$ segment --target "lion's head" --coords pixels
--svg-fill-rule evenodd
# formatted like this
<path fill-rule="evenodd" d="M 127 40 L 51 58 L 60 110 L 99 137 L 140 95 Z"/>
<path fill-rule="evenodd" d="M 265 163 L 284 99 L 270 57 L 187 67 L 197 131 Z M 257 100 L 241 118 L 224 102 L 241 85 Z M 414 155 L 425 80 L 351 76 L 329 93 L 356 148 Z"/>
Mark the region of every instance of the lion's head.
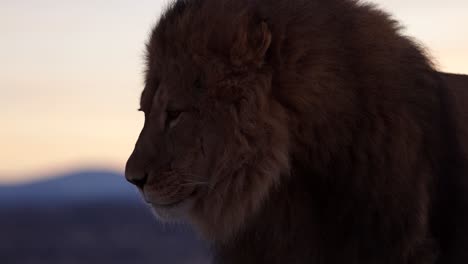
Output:
<path fill-rule="evenodd" d="M 289 139 L 285 110 L 274 100 L 271 86 L 272 72 L 265 58 L 271 43 L 271 34 L 267 24 L 255 15 L 237 6 L 222 6 L 215 1 L 203 1 L 206 3 L 179 1 L 168 9 L 155 28 L 147 46 L 147 63 L 146 86 L 141 97 L 141 109 L 145 114 L 145 123 L 133 152 L 127 163 L 126 178 L 139 187 L 146 201 L 150 203 L 160 218 L 174 220 L 188 220 L 201 230 L 204 235 L 213 239 L 225 239 L 239 228 L 256 212 L 271 190 L 280 179 L 280 174 L 288 168 L 288 157 Z"/>

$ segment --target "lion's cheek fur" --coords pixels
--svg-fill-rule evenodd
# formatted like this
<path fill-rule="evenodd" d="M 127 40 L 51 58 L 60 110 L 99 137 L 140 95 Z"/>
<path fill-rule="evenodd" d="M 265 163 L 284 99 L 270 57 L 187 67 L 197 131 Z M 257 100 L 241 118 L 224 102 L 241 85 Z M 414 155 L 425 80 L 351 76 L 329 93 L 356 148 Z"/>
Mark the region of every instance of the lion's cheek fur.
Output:
<path fill-rule="evenodd" d="M 241 125 L 235 131 L 231 131 L 232 137 L 225 145 L 223 153 L 216 163 L 213 177 L 216 178 L 214 187 L 208 190 L 197 202 L 192 210 L 190 219 L 206 238 L 216 241 L 227 241 L 252 219 L 266 201 L 272 189 L 280 184 L 282 177 L 288 177 L 289 165 L 289 146 L 290 142 L 288 128 L 288 119 L 285 111 L 276 101 L 272 101 L 267 105 L 263 105 L 264 109 L 259 109 L 258 115 L 254 117 L 240 114 L 236 116 Z M 242 113 L 242 108 L 248 106 L 241 106 L 237 112 Z M 245 118 L 250 118 L 250 122 L 246 122 Z"/>

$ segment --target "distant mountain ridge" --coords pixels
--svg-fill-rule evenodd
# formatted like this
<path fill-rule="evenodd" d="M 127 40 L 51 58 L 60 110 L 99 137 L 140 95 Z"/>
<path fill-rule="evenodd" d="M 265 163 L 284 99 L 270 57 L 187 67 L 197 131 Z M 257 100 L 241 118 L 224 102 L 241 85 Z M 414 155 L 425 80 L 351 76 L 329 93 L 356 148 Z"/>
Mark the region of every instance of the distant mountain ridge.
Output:
<path fill-rule="evenodd" d="M 99 264 L 105 263 L 120 264 L 136 263 L 143 264 L 202 264 L 210 263 L 210 256 L 207 245 L 198 239 L 190 229 L 179 226 L 163 225 L 157 221 L 140 197 L 135 187 L 127 182 L 121 173 L 104 170 L 81 170 L 48 177 L 43 180 L 24 184 L 0 186 L 0 264 L 45 263 L 49 264 L 76 263 Z"/>
<path fill-rule="evenodd" d="M 0 185 L 0 205 L 8 205 L 17 206 L 20 204 L 33 206 L 39 203 L 54 203 L 54 204 L 91 202 L 107 200 L 124 201 L 132 201 L 141 200 L 135 188 L 126 181 L 122 173 L 106 170 L 81 170 L 50 177 L 43 180 L 15 185 Z"/>

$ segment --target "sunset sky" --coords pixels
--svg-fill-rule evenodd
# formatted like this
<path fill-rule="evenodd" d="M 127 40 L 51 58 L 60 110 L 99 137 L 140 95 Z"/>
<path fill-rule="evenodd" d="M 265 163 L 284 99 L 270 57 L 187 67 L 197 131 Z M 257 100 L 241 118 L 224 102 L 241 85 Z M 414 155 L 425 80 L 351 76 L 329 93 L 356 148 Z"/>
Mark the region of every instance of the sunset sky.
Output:
<path fill-rule="evenodd" d="M 142 89 L 144 44 L 151 28 L 155 23 L 167 1 L 145 0 L 134 1 L 126 0 L 1 0 L 0 8 L 0 184 L 27 181 L 59 171 L 82 168 L 108 168 L 122 171 L 143 123 L 143 115 L 137 111 L 139 95 Z M 430 50 L 441 70 L 468 74 L 468 0 L 425 0 L 373 0 L 391 13 L 406 26 L 406 33 L 416 37 Z"/>

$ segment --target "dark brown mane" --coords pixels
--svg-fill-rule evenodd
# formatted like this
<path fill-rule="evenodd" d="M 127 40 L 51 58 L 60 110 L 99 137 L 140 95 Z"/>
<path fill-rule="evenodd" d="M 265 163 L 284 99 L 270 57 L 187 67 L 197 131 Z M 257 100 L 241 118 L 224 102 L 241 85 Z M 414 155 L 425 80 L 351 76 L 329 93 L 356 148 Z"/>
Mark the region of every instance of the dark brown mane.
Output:
<path fill-rule="evenodd" d="M 352 0 L 180 0 L 173 3 L 159 21 L 148 44 L 148 70 L 141 104 L 147 115 L 147 122 L 127 168 L 127 177 L 138 186 L 143 179 L 170 200 L 193 192 L 188 218 L 213 245 L 218 263 L 250 263 L 449 264 L 468 263 L 468 185 L 465 165 L 467 156 L 466 125 L 461 124 L 466 116 L 468 81 L 438 73 L 422 47 L 400 32 L 400 25 L 389 16 L 372 5 Z M 169 131 L 165 125 L 172 98 L 197 110 L 187 112 L 184 129 Z M 193 191 L 176 184 L 188 179 L 161 178 L 166 167 L 180 169 L 179 178 L 191 173 L 207 184 Z M 155 166 L 150 173 L 146 171 L 148 163 Z"/>

